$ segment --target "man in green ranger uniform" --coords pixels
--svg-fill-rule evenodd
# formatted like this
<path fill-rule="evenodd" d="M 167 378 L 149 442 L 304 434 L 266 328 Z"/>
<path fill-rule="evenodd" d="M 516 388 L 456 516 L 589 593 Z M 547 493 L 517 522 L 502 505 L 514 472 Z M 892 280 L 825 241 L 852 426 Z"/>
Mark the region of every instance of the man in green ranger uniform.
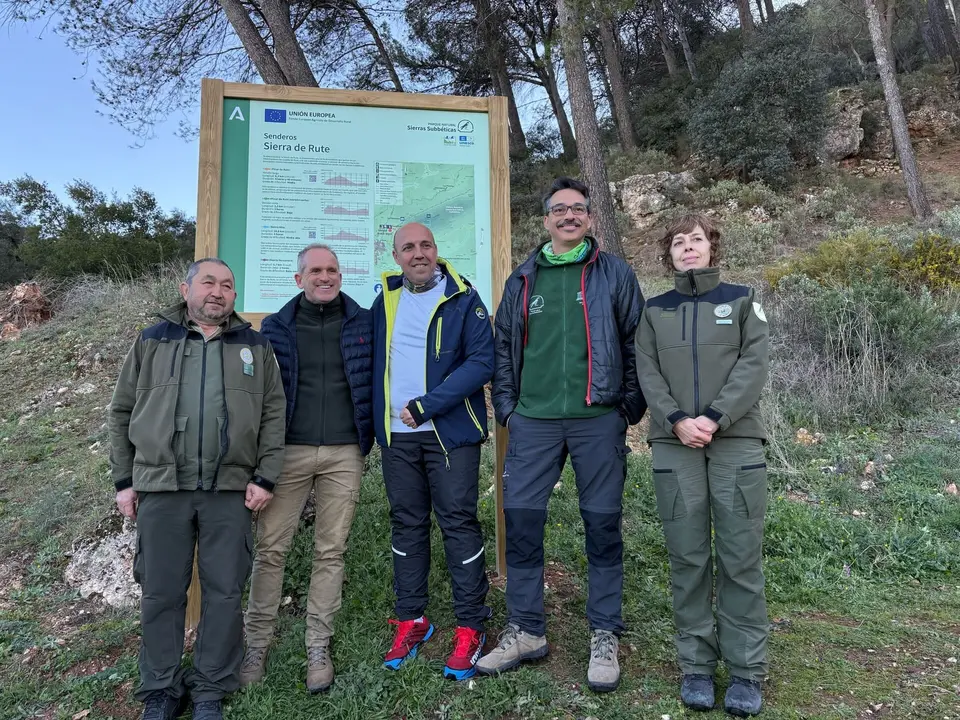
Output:
<path fill-rule="evenodd" d="M 758 404 L 768 371 L 768 324 L 752 288 L 722 283 L 718 267 L 719 233 L 704 216 L 686 216 L 673 225 L 661 241 L 662 261 L 675 274 L 675 289 L 647 301 L 635 340 L 639 381 L 651 413 L 649 438 L 653 451 L 653 480 L 670 558 L 678 656 L 683 678 L 680 695 L 686 706 L 703 711 L 714 707 L 713 674 L 719 658 L 724 658 L 732 679 L 724 701 L 726 711 L 738 716 L 755 715 L 761 708 L 760 683 L 766 675 L 768 626 L 761 559 L 766 499 L 766 469 L 763 450 L 765 435 Z M 716 624 L 712 608 L 714 576 L 711 549 L 711 523 L 716 543 Z"/>
<path fill-rule="evenodd" d="M 228 266 L 217 258 L 208 258 L 192 263 L 180 288 L 184 301 L 160 313 L 161 322 L 142 331 L 125 359 L 109 411 L 112 471 L 120 512 L 137 521 L 138 535 L 134 574 L 142 588 L 141 615 L 140 685 L 135 696 L 145 704 L 142 720 L 168 720 L 178 716 L 192 696 L 194 720 L 222 720 L 221 698 L 239 687 L 239 671 L 243 655 L 241 596 L 252 564 L 251 513 L 267 505 L 282 467 L 286 405 L 278 366 L 270 343 L 234 312 L 234 277 Z M 186 600 L 196 544 L 202 597 L 201 617 L 191 670 L 181 667 Z"/>

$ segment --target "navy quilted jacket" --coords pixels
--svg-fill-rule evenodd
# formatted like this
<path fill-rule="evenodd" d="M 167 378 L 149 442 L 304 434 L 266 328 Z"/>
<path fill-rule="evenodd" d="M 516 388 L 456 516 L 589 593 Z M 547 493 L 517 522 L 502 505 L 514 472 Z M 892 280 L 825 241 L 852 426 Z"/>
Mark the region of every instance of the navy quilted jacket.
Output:
<path fill-rule="evenodd" d="M 352 394 L 359 445 L 363 454 L 368 454 L 373 444 L 372 400 L 373 328 L 371 311 L 360 306 L 342 291 L 340 295 L 344 316 L 340 343 L 345 372 Z M 296 335 L 296 313 L 301 294 L 294 297 L 276 313 L 268 316 L 263 320 L 260 332 L 268 338 L 273 348 L 280 368 L 283 385 L 287 400 L 286 419 L 287 425 L 291 421 L 297 394 L 298 372 L 298 359 Z"/>

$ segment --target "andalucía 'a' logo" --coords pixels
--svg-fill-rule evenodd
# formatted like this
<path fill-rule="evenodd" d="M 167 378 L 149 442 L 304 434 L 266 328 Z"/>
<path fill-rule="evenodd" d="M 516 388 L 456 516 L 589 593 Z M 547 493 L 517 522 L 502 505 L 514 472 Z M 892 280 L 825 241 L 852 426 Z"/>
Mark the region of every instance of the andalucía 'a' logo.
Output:
<path fill-rule="evenodd" d="M 544 306 L 544 298 L 539 295 L 535 295 L 531 297 L 529 308 L 529 314 L 538 314 L 543 312 Z"/>

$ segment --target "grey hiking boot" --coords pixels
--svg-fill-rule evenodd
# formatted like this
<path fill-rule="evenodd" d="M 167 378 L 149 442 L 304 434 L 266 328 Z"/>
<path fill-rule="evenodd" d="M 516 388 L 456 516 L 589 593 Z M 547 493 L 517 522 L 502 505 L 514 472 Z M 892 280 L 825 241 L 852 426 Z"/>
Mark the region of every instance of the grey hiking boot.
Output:
<path fill-rule="evenodd" d="M 193 706 L 193 720 L 223 720 L 222 707 L 220 699 L 213 701 L 209 701 L 195 702 Z"/>
<path fill-rule="evenodd" d="M 268 649 L 267 647 L 248 647 L 245 653 L 241 666 L 239 676 L 241 687 L 245 687 L 252 684 L 259 683 L 264 678 Z"/>
<path fill-rule="evenodd" d="M 608 630 L 596 629 L 593 633 L 591 640 L 591 651 L 588 672 L 588 687 L 595 692 L 607 692 L 615 690 L 619 686 L 620 676 L 620 671 L 618 659 L 619 641 L 616 635 Z"/>
<path fill-rule="evenodd" d="M 740 677 L 733 676 L 725 696 L 724 708 L 727 713 L 739 717 L 747 717 L 759 714 L 762 706 L 761 686 L 759 682 Z"/>
<path fill-rule="evenodd" d="M 334 680 L 334 669 L 329 651 L 329 645 L 308 647 L 307 652 L 308 659 L 307 680 L 307 689 L 310 694 L 317 694 L 325 691 L 330 688 Z"/>
<path fill-rule="evenodd" d="M 715 692 L 713 676 L 704 674 L 683 674 L 680 693 L 682 702 L 687 708 L 700 711 L 708 711 L 714 708 L 715 702 Z"/>
<path fill-rule="evenodd" d="M 478 673 L 484 675 L 494 675 L 516 667 L 523 662 L 545 657 L 550 652 L 545 636 L 536 636 L 520 630 L 518 626 L 511 624 L 501 633 L 498 644 L 493 650 L 478 661 L 475 667 Z"/>

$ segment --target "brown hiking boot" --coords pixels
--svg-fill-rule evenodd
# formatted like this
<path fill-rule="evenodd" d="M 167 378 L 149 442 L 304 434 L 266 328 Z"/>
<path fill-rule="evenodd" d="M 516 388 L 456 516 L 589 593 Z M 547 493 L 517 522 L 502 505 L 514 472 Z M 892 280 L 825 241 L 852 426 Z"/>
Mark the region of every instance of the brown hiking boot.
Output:
<path fill-rule="evenodd" d="M 307 652 L 308 659 L 307 682 L 307 689 L 309 693 L 316 694 L 326 691 L 332 686 L 334 679 L 334 669 L 329 652 L 329 645 L 308 647 Z"/>
<path fill-rule="evenodd" d="M 259 683 L 264 678 L 267 657 L 268 647 L 248 647 L 244 656 L 239 675 L 241 687 L 245 687 L 252 684 Z"/>

